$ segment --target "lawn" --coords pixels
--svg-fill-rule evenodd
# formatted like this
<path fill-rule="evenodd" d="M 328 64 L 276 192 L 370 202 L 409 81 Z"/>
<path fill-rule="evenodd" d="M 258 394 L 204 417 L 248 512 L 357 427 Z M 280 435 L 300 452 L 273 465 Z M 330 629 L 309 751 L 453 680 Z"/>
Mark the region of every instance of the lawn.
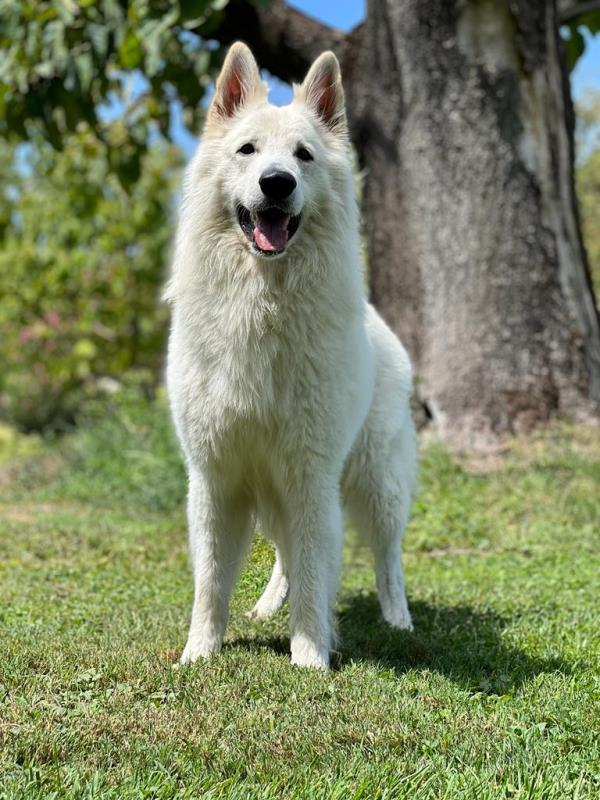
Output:
<path fill-rule="evenodd" d="M 306 799 L 449 798 L 563 800 L 600 797 L 599 577 L 600 573 L 600 429 L 559 425 L 530 439 L 511 442 L 502 453 L 479 460 L 456 460 L 435 444 L 423 447 L 420 491 L 406 539 L 406 575 L 416 632 L 399 634 L 386 627 L 378 611 L 368 553 L 349 537 L 342 590 L 338 602 L 341 643 L 333 671 L 323 675 L 290 666 L 286 610 L 271 622 L 250 622 L 245 617 L 267 579 L 272 557 L 269 546 L 257 538 L 234 599 L 226 646 L 220 656 L 184 669 L 173 666 L 185 642 L 191 598 L 184 512 L 185 479 L 163 402 L 150 405 L 130 398 L 110 401 L 87 420 L 79 432 L 53 441 L 22 437 L 0 428 L 0 799 L 41 798 L 265 798 Z"/>

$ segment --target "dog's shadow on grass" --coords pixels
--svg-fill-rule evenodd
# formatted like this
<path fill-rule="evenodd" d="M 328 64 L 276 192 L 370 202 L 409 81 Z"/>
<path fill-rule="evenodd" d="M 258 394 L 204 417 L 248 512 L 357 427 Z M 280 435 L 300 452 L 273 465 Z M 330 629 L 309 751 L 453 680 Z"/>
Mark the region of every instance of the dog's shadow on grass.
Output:
<path fill-rule="evenodd" d="M 411 669 L 425 669 L 442 674 L 471 690 L 500 695 L 511 692 L 536 675 L 555 672 L 570 673 L 570 664 L 559 659 L 535 658 L 516 648 L 506 644 L 501 634 L 510 621 L 493 611 L 484 611 L 465 606 L 435 606 L 422 601 L 410 601 L 415 632 L 405 632 L 392 629 L 383 622 L 376 594 L 370 593 L 346 597 L 339 618 L 341 654 L 339 668 L 343 669 L 349 661 L 369 661 L 400 675 Z"/>
<path fill-rule="evenodd" d="M 382 670 L 391 671 L 399 677 L 411 669 L 436 671 L 469 690 L 501 695 L 515 691 L 525 682 L 540 674 L 556 672 L 570 674 L 571 666 L 563 660 L 535 658 L 505 642 L 502 633 L 511 621 L 494 612 L 478 610 L 467 606 L 437 606 L 421 601 L 410 602 L 415 631 L 411 632 L 394 630 L 383 621 L 376 595 L 363 593 L 345 597 L 339 616 L 340 652 L 333 655 L 332 664 L 333 670 L 342 671 L 351 663 L 370 662 Z M 255 650 L 264 648 L 289 657 L 289 639 L 284 636 L 259 636 L 254 638 L 238 637 L 228 645 Z"/>

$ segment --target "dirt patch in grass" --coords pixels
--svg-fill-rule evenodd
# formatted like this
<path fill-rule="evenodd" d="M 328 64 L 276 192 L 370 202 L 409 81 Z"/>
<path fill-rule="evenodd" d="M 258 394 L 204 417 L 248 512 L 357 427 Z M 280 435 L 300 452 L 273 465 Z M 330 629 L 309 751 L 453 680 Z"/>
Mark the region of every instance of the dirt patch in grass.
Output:
<path fill-rule="evenodd" d="M 86 512 L 83 508 L 74 504 L 62 502 L 54 502 L 32 503 L 25 502 L 23 503 L 0 503 L 0 519 L 13 522 L 21 522 L 26 524 L 30 524 L 36 522 L 40 516 L 51 514 L 66 514 L 79 517 L 85 516 Z"/>

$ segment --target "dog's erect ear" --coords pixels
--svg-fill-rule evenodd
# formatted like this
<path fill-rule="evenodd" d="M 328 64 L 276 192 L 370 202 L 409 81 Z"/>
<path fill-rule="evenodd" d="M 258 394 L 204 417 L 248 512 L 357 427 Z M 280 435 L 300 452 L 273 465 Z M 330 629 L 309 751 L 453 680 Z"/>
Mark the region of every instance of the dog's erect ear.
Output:
<path fill-rule="evenodd" d="M 262 82 L 256 62 L 249 48 L 241 42 L 236 42 L 230 47 L 217 81 L 215 93 L 208 114 L 209 120 L 213 122 L 223 121 L 235 115 L 238 110 L 246 103 L 252 99 L 265 99 L 267 92 L 265 84 Z"/>
<path fill-rule="evenodd" d="M 312 65 L 303 83 L 296 91 L 296 97 L 304 102 L 319 118 L 328 128 L 337 133 L 346 133 L 346 127 L 345 103 L 339 63 L 334 53 L 328 51 L 321 54 Z"/>

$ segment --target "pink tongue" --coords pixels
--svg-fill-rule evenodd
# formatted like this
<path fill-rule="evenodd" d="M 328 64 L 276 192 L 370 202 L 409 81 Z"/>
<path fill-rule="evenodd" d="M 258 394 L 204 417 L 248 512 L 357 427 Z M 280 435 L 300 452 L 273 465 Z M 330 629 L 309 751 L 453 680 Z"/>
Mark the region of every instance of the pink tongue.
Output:
<path fill-rule="evenodd" d="M 285 216 L 275 221 L 263 217 L 257 220 L 257 224 L 253 231 L 254 239 L 256 243 L 261 250 L 271 252 L 284 250 L 288 239 L 287 226 L 289 222 L 289 216 Z"/>

